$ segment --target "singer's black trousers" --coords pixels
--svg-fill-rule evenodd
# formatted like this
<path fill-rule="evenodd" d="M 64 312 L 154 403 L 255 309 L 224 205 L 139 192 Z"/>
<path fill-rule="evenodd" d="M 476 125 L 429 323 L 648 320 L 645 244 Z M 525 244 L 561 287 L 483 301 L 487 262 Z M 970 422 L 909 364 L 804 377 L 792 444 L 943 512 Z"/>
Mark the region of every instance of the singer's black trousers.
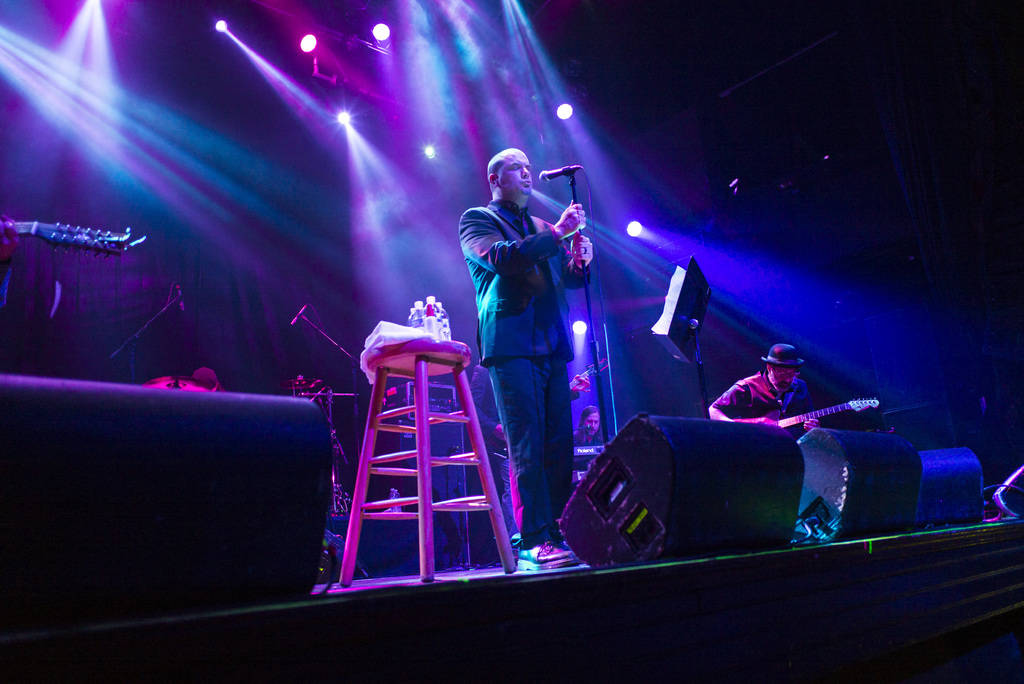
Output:
<path fill-rule="evenodd" d="M 572 461 L 572 435 L 570 398 L 565 360 L 542 357 L 509 357 L 494 359 L 489 369 L 499 415 L 509 446 L 511 469 L 512 500 L 516 521 L 522 536 L 522 549 L 530 549 L 546 541 L 560 542 L 562 538 L 557 523 L 571 493 Z"/>

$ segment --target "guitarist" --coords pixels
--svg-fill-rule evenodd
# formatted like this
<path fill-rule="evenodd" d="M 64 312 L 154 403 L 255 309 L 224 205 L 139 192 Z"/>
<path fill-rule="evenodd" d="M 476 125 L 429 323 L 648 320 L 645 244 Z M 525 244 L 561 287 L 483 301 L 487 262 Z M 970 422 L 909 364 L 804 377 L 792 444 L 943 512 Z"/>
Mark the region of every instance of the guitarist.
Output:
<path fill-rule="evenodd" d="M 797 377 L 804 362 L 793 345 L 779 343 L 772 346 L 766 356 L 761 358 L 765 365 L 761 372 L 738 381 L 717 399 L 709 409 L 710 419 L 717 420 L 770 424 L 774 425 L 781 418 L 803 414 L 813 410 L 807 384 Z M 803 423 L 803 431 L 819 427 L 819 419 L 809 419 Z"/>
<path fill-rule="evenodd" d="M 18 244 L 18 235 L 12 220 L 3 214 L 0 218 L 0 308 L 6 304 L 6 298 L 10 275 L 10 263 Z"/>

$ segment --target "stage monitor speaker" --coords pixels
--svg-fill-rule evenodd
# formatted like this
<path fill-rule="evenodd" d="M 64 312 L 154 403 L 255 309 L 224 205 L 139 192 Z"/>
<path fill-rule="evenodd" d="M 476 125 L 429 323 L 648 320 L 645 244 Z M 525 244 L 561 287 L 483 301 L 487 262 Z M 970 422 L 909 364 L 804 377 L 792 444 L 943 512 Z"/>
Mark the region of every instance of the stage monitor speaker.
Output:
<path fill-rule="evenodd" d="M 178 391 L 92 382 L 0 375 L 0 478 L 0 536 L 3 540 L 0 568 L 7 624 L 136 614 L 150 610 L 233 604 L 275 597 L 307 595 L 315 579 L 329 501 L 331 449 L 327 424 L 315 403 L 286 397 Z"/>
<path fill-rule="evenodd" d="M 561 518 L 561 529 L 570 547 L 583 561 L 596 566 L 694 554 L 714 549 L 764 547 L 789 543 L 797 513 L 803 475 L 803 460 L 794 440 L 781 429 L 755 425 L 640 414 L 629 421 L 592 464 L 570 498 Z"/>
<path fill-rule="evenodd" d="M 805 461 L 805 480 L 800 502 L 800 520 L 806 533 L 819 542 L 879 533 L 908 530 L 922 525 L 980 521 L 982 512 L 980 463 L 969 449 L 959 449 L 917 452 L 911 444 L 898 435 L 834 430 L 818 428 L 807 433 L 798 442 Z"/>
<path fill-rule="evenodd" d="M 922 470 L 921 488 L 918 499 L 916 520 L 917 526 L 981 522 L 984 510 L 982 467 L 978 458 L 969 448 L 956 448 L 919 451 Z"/>

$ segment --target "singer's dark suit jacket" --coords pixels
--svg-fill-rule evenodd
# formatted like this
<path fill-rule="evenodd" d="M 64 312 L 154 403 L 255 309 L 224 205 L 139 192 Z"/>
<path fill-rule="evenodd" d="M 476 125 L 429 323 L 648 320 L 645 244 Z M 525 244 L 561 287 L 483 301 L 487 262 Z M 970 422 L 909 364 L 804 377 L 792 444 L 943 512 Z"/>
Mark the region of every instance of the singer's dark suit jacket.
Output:
<path fill-rule="evenodd" d="M 489 366 L 497 357 L 550 356 L 567 361 L 573 359 L 573 350 L 568 331 L 568 310 L 564 287 L 581 287 L 583 276 L 572 267 L 568 251 L 552 234 L 549 223 L 530 217 L 534 233 L 524 236 L 520 232 L 514 215 L 493 202 L 489 206 L 469 209 L 462 216 L 459 227 L 461 247 L 475 287 L 478 316 L 477 340 L 480 350 L 482 365 Z"/>

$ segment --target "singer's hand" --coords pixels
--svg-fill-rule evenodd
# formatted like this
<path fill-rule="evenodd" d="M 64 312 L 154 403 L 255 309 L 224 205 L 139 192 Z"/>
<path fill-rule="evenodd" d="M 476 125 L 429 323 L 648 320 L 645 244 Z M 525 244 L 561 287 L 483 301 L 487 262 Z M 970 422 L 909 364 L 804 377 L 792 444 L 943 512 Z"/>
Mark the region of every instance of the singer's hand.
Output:
<path fill-rule="evenodd" d="M 572 238 L 572 246 L 573 264 L 576 268 L 580 269 L 588 265 L 593 258 L 593 249 L 591 241 L 581 231 Z"/>
<path fill-rule="evenodd" d="M 9 261 L 13 255 L 18 245 L 18 235 L 13 223 L 8 217 L 2 216 L 0 219 L 0 262 Z"/>
<path fill-rule="evenodd" d="M 557 239 L 561 240 L 571 236 L 585 226 L 585 214 L 581 204 L 574 203 L 569 205 L 563 212 L 558 222 L 552 227 L 552 231 Z"/>

